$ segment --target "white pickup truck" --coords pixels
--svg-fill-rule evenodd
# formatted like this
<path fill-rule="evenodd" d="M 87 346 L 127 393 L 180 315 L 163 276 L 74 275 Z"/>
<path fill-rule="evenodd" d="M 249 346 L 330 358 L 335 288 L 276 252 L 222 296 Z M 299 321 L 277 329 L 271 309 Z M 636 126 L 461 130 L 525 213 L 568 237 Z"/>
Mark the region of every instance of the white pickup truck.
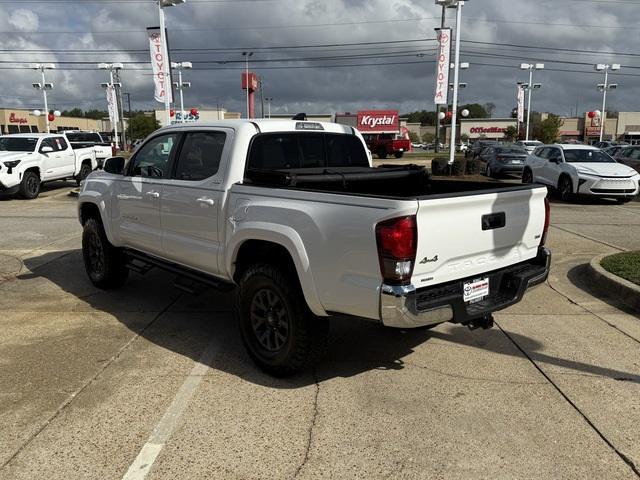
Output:
<path fill-rule="evenodd" d="M 44 182 L 73 178 L 79 183 L 98 166 L 93 148 L 73 148 L 63 135 L 49 134 L 13 134 L 0 137 L 0 191 L 19 192 L 24 199 L 34 199 L 39 195 L 41 186 Z"/>
<path fill-rule="evenodd" d="M 150 136 L 128 162 L 119 157 L 107 159 L 104 171 L 93 172 L 83 184 L 79 198 L 79 218 L 83 228 L 83 256 L 89 279 L 101 289 L 123 286 L 130 270 L 143 273 L 156 266 L 177 273 L 176 286 L 192 292 L 199 283 L 236 290 L 236 312 L 243 340 L 252 359 L 267 373 L 282 376 L 298 372 L 316 357 L 327 337 L 328 317 L 339 314 L 361 317 L 397 328 L 425 327 L 449 321 L 487 329 L 493 324 L 491 313 L 520 301 L 527 289 L 546 280 L 551 257 L 544 245 L 549 218 L 546 187 L 431 179 L 426 169 L 414 166 L 373 168 L 361 134 L 350 127 L 337 124 L 282 120 L 228 121 L 162 128 Z"/>
<path fill-rule="evenodd" d="M 98 165 L 101 167 L 106 159 L 114 155 L 111 143 L 104 141 L 99 132 L 72 130 L 62 132 L 74 149 L 91 147 L 95 152 Z"/>

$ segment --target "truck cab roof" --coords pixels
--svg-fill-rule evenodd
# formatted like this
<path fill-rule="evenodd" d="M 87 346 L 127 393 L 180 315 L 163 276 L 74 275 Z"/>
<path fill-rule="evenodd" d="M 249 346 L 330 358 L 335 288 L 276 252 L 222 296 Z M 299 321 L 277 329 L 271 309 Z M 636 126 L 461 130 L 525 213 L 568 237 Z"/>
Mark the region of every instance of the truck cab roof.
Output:
<path fill-rule="evenodd" d="M 265 133 L 289 131 L 322 132 L 353 134 L 356 130 L 352 127 L 336 123 L 308 121 L 285 120 L 279 119 L 243 119 L 241 120 L 226 120 L 199 122 L 172 125 L 162 128 L 161 131 L 188 130 L 192 130 L 200 128 L 230 128 L 237 130 L 251 126 L 261 133 Z"/>

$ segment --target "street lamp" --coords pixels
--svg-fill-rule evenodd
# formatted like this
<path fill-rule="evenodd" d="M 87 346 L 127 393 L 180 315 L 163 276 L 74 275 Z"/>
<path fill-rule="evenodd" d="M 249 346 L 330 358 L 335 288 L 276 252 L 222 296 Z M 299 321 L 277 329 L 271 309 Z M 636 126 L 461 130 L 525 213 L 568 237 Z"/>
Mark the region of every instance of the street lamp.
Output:
<path fill-rule="evenodd" d="M 600 141 L 602 142 L 604 137 L 606 116 L 606 107 L 607 91 L 617 89 L 618 85 L 616 84 L 608 84 L 608 74 L 609 70 L 614 71 L 620 70 L 621 67 L 620 64 L 596 64 L 593 68 L 597 71 L 604 71 L 605 77 L 604 84 L 598 84 L 597 89 L 603 93 L 603 100 L 602 113 L 600 125 Z"/>
<path fill-rule="evenodd" d="M 527 113 L 526 130 L 525 140 L 528 141 L 530 133 L 530 125 L 531 103 L 532 91 L 535 89 L 540 89 L 543 85 L 539 83 L 533 84 L 533 70 L 543 70 L 546 66 L 542 63 L 531 64 L 527 63 L 522 63 L 520 66 L 521 70 L 529 70 L 529 83 L 523 83 L 521 87 L 525 90 L 529 92 L 528 95 Z"/>
<path fill-rule="evenodd" d="M 182 82 L 182 69 L 192 69 L 192 62 L 172 62 L 170 67 L 178 69 L 178 82 L 172 84 L 179 90 L 180 95 L 181 117 L 181 122 L 185 124 L 184 98 L 183 95 L 183 90 L 191 87 L 191 82 Z"/>
<path fill-rule="evenodd" d="M 47 96 L 47 90 L 52 90 L 54 85 L 51 83 L 46 82 L 45 75 L 45 70 L 52 70 L 56 68 L 54 64 L 50 63 L 44 64 L 33 64 L 31 67 L 32 69 L 41 71 L 41 83 L 32 83 L 32 87 L 43 92 L 44 105 L 45 119 L 46 129 L 47 133 L 50 133 L 50 125 L 48 105 Z"/>
<path fill-rule="evenodd" d="M 97 65 L 100 70 L 109 70 L 110 79 L 109 83 L 101 83 L 101 86 L 107 90 L 107 96 L 109 111 L 110 121 L 113 125 L 116 151 L 119 149 L 118 131 L 118 127 L 117 125 L 120 120 L 119 103 L 117 99 L 113 96 L 116 88 L 120 89 L 122 83 L 114 82 L 114 73 L 116 73 L 123 68 L 123 63 L 101 63 Z M 124 132 L 122 132 L 123 136 L 124 138 Z M 125 143 L 123 137 L 123 144 Z"/>
<path fill-rule="evenodd" d="M 242 52 L 242 56 L 245 57 L 245 71 L 246 93 L 246 103 L 247 119 L 251 118 L 250 117 L 249 104 L 249 58 L 253 56 L 255 52 Z"/>
<path fill-rule="evenodd" d="M 460 60 L 461 36 L 462 14 L 462 8 L 467 0 L 435 0 L 435 4 L 445 8 L 456 8 L 456 25 L 455 48 L 453 90 L 453 100 L 452 109 L 451 128 L 450 151 L 449 165 L 453 165 L 455 154 L 456 131 L 458 100 L 459 78 L 459 71 L 461 67 Z"/>
<path fill-rule="evenodd" d="M 173 7 L 185 3 L 185 0 L 158 0 L 159 14 L 159 18 L 161 39 L 163 51 L 163 58 L 166 60 L 162 62 L 162 73 L 165 85 L 169 85 L 170 70 L 169 69 L 167 60 L 169 56 L 166 34 L 166 25 L 164 11 L 164 7 Z M 164 100 L 165 106 L 165 121 L 166 125 L 170 125 L 170 111 L 171 109 L 169 91 L 168 88 L 165 92 Z"/>

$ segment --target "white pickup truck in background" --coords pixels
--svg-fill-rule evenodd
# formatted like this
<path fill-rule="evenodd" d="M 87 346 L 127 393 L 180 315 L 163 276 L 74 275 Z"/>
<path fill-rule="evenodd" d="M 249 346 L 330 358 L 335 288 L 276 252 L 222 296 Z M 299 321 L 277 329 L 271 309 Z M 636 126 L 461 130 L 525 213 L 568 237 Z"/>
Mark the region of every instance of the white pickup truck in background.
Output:
<path fill-rule="evenodd" d="M 91 147 L 95 151 L 96 157 L 99 167 L 102 167 L 106 159 L 113 156 L 114 154 L 112 145 L 101 137 L 100 133 L 96 132 L 73 130 L 61 132 L 58 133 L 63 133 L 73 148 L 84 148 Z"/>
<path fill-rule="evenodd" d="M 93 148 L 72 147 L 63 135 L 49 134 L 25 134 L 0 135 L 0 191 L 18 192 L 24 199 L 34 199 L 39 195 L 41 186 L 44 182 L 73 178 L 79 183 L 98 166 Z"/>
<path fill-rule="evenodd" d="M 341 314 L 366 318 L 386 326 L 406 329 L 450 322 L 485 328 L 492 327 L 492 313 L 520 301 L 527 289 L 547 279 L 551 255 L 544 245 L 549 219 L 546 187 L 432 179 L 424 168 L 411 166 L 373 168 L 363 138 L 357 130 L 338 124 L 282 120 L 254 120 L 178 125 L 158 130 L 147 139 L 128 162 L 120 157 L 108 159 L 104 170 L 92 173 L 83 184 L 79 198 L 79 218 L 83 228 L 84 265 L 91 281 L 100 288 L 122 287 L 130 270 L 143 273 L 156 266 L 177 273 L 176 287 L 193 292 L 200 283 L 236 290 L 236 312 L 246 349 L 260 368 L 280 377 L 300 371 L 316 357 L 327 338 L 329 316 Z"/>

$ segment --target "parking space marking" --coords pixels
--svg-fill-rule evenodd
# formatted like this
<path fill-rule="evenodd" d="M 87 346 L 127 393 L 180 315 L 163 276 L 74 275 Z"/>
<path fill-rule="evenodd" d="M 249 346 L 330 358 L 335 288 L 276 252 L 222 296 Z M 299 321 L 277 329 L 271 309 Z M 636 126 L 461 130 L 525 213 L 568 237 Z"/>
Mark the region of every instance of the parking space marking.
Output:
<path fill-rule="evenodd" d="M 153 466 L 158 456 L 171 436 L 181 417 L 211 364 L 218 347 L 217 339 L 213 339 L 205 349 L 187 378 L 178 391 L 171 404 L 155 427 L 151 435 L 124 476 L 122 480 L 144 480 Z"/>

